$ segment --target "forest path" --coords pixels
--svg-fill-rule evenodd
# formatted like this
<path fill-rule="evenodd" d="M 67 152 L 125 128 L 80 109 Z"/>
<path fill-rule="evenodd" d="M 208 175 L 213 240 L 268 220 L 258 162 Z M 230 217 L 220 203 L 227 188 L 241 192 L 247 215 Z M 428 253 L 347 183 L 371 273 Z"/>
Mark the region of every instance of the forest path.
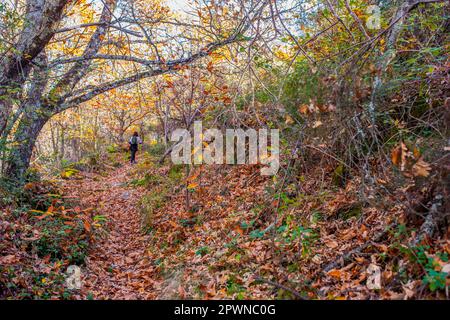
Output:
<path fill-rule="evenodd" d="M 80 298 L 109 299 L 154 299 L 156 295 L 154 289 L 154 283 L 152 279 L 153 265 L 145 256 L 148 249 L 148 237 L 142 233 L 138 203 L 144 191 L 137 187 L 128 187 L 127 183 L 131 178 L 127 176 L 132 170 L 131 164 L 127 164 L 119 168 L 110 170 L 105 176 L 97 174 L 83 174 L 82 180 L 69 180 L 65 185 L 65 192 L 67 196 L 79 199 L 82 208 L 93 208 L 96 215 L 104 215 L 107 219 L 106 232 L 93 242 L 86 260 L 86 266 L 82 268 L 82 286 Z"/>

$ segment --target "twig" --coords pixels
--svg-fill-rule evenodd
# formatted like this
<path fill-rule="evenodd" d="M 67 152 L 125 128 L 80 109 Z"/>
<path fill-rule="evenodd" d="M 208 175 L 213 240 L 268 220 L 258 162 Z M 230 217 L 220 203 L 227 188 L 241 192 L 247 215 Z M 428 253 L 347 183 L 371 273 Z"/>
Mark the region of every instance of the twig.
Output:
<path fill-rule="evenodd" d="M 392 227 L 396 225 L 396 223 L 393 223 L 388 226 L 381 232 L 378 235 L 377 234 L 373 240 L 369 241 L 345 254 L 344 254 L 337 258 L 334 262 L 330 263 L 322 269 L 322 272 L 325 273 L 339 266 L 341 260 L 345 261 L 344 262 L 344 263 L 350 260 L 354 254 L 358 254 L 359 253 L 365 249 L 370 245 L 381 240 L 384 236 Z"/>
<path fill-rule="evenodd" d="M 297 299 L 302 300 L 309 300 L 308 298 L 303 296 L 297 291 L 291 288 L 284 285 L 280 284 L 279 283 L 264 279 L 258 276 L 256 279 L 258 281 L 266 283 L 271 285 L 289 292 L 293 294 Z"/>

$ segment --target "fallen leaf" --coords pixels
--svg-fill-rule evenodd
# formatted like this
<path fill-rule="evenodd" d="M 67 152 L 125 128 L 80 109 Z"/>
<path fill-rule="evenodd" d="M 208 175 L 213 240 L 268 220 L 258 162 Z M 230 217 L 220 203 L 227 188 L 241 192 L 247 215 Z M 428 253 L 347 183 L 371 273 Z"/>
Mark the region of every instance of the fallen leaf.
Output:
<path fill-rule="evenodd" d="M 420 176 L 425 177 L 429 176 L 431 169 L 430 163 L 425 162 L 421 157 L 414 165 L 412 168 L 414 177 L 415 176 Z"/>
<path fill-rule="evenodd" d="M 317 121 L 315 121 L 312 127 L 312 128 L 316 128 L 321 126 L 323 123 L 319 120 Z"/>
<path fill-rule="evenodd" d="M 417 282 L 415 281 L 410 281 L 401 287 L 403 288 L 403 289 L 405 293 L 405 298 L 404 296 L 405 301 L 407 299 L 413 298 L 415 294 L 415 288 L 417 284 Z"/>
<path fill-rule="evenodd" d="M 441 270 L 441 272 L 448 273 L 450 273 L 450 264 L 447 264 L 443 266 Z"/>
<path fill-rule="evenodd" d="M 328 275 L 338 279 L 340 279 L 342 275 L 340 270 L 334 269 L 331 270 L 327 273 Z"/>
<path fill-rule="evenodd" d="M 85 230 L 88 232 L 90 232 L 91 228 L 91 226 L 89 222 L 88 221 L 84 221 L 83 225 L 84 225 Z"/>
<path fill-rule="evenodd" d="M 324 241 L 326 246 L 332 249 L 337 248 L 339 245 L 337 241 L 333 240 L 326 240 Z"/>
<path fill-rule="evenodd" d="M 190 183 L 187 187 L 187 189 L 195 189 L 198 185 L 198 183 Z"/>
<path fill-rule="evenodd" d="M 368 277 L 366 283 L 368 289 L 374 290 L 381 289 L 381 271 L 380 267 L 374 264 L 370 264 L 366 271 L 368 275 Z"/>
<path fill-rule="evenodd" d="M 14 255 L 5 255 L 7 256 L 0 257 L 0 265 L 12 264 L 18 261 L 19 259 Z"/>

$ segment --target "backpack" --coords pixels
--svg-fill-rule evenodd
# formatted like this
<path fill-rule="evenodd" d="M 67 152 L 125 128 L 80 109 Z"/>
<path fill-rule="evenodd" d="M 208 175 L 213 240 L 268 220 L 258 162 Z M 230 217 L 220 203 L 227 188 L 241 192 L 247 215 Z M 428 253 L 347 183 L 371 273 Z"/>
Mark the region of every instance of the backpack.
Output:
<path fill-rule="evenodd" d="M 138 140 L 136 136 L 133 136 L 131 139 L 131 144 L 133 145 L 137 145 L 138 144 Z"/>

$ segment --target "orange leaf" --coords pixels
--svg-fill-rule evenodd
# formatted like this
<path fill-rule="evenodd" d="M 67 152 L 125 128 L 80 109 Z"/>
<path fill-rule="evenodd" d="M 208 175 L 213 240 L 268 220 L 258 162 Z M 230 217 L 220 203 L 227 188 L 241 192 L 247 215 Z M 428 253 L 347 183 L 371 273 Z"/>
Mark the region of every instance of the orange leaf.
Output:
<path fill-rule="evenodd" d="M 398 146 L 392 150 L 391 154 L 391 158 L 394 165 L 399 166 L 400 162 L 401 151 L 401 147 L 399 146 Z"/>
<path fill-rule="evenodd" d="M 189 189 L 195 189 L 198 185 L 198 183 L 191 183 L 186 187 Z"/>
<path fill-rule="evenodd" d="M 301 105 L 299 108 L 299 111 L 300 113 L 305 114 L 309 113 L 309 110 L 308 105 L 304 104 L 305 105 Z"/>
<path fill-rule="evenodd" d="M 241 235 L 243 235 L 244 232 L 242 228 L 238 225 L 239 226 L 236 226 L 234 230 Z"/>
<path fill-rule="evenodd" d="M 197 173 L 187 178 L 187 181 L 192 181 L 194 180 L 199 176 L 200 172 L 199 170 Z"/>
<path fill-rule="evenodd" d="M 186 296 L 186 292 L 182 286 L 181 285 L 178 287 L 178 291 L 180 298 L 184 298 Z"/>
<path fill-rule="evenodd" d="M 178 228 L 178 224 L 171 220 L 169 220 L 169 222 L 174 228 Z"/>
<path fill-rule="evenodd" d="M 210 72 L 214 71 L 213 70 L 213 65 L 212 61 L 210 61 L 207 66 L 207 70 Z"/>
<path fill-rule="evenodd" d="M 89 222 L 88 221 L 84 221 L 84 227 L 87 232 L 90 232 L 91 230 L 91 226 Z"/>
<path fill-rule="evenodd" d="M 333 269 L 327 273 L 329 275 L 335 278 L 340 279 L 342 275 L 340 270 L 334 269 Z"/>

